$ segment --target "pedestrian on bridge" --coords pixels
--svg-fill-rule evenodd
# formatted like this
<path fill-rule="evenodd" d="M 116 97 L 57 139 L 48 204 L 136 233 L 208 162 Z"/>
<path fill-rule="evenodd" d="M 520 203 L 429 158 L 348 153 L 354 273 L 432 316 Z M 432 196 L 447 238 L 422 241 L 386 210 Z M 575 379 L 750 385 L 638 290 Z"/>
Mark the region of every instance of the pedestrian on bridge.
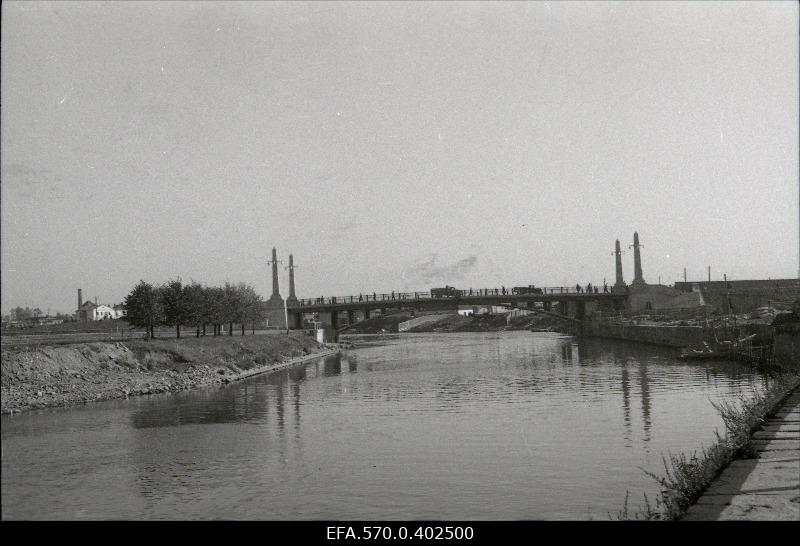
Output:
<path fill-rule="evenodd" d="M 576 284 L 576 292 L 579 293 L 581 292 L 581 286 L 578 284 Z"/>
<path fill-rule="evenodd" d="M 359 302 L 363 301 L 363 296 L 360 292 L 359 297 Z"/>

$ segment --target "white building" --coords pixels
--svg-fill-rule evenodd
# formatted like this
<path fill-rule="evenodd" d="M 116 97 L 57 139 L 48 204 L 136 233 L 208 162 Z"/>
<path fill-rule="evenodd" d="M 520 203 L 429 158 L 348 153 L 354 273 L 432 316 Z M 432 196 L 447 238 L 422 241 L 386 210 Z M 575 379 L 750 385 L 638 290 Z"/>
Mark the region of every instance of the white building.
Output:
<path fill-rule="evenodd" d="M 93 316 L 92 320 L 104 320 L 113 319 L 117 318 L 117 314 L 115 310 L 111 306 L 104 304 L 100 304 L 93 309 Z"/>

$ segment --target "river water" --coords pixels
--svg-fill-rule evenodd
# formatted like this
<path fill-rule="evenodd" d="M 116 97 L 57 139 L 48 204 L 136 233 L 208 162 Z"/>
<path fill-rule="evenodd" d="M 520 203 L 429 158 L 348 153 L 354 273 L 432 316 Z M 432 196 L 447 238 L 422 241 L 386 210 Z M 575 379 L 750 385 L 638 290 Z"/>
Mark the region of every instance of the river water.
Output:
<path fill-rule="evenodd" d="M 730 363 L 685 363 L 674 359 L 675 350 L 606 340 L 581 340 L 549 333 L 495 332 L 490 333 L 414 334 L 362 338 L 357 349 L 276 373 L 256 377 L 219 388 L 98 403 L 67 409 L 42 410 L 2 417 L 2 519 L 579 519 L 607 519 L 621 509 L 628 490 L 632 509 L 642 504 L 643 494 L 655 499 L 659 487 L 643 470 L 663 471 L 661 457 L 668 452 L 691 452 L 711 444 L 724 426 L 711 402 L 750 395 L 765 380 L 750 369 Z"/>

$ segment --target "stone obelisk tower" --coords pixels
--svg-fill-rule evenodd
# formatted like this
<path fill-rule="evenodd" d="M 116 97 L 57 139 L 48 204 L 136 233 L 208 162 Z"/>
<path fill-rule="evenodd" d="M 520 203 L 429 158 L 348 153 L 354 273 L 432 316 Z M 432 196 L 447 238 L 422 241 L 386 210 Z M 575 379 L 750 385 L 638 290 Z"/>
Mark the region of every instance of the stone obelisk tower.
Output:
<path fill-rule="evenodd" d="M 620 245 L 620 241 L 616 239 L 615 248 L 616 276 L 614 287 L 616 289 L 624 289 L 626 285 L 625 285 L 623 277 L 622 262 Z"/>
<path fill-rule="evenodd" d="M 286 328 L 286 323 L 283 298 L 280 296 L 278 278 L 278 264 L 276 248 L 272 248 L 272 258 L 270 262 L 272 267 L 272 279 L 273 291 L 271 296 L 265 304 L 267 318 L 270 326 L 277 326 L 280 328 Z"/>
<path fill-rule="evenodd" d="M 638 232 L 634 232 L 634 241 L 633 245 L 634 253 L 634 279 L 632 283 L 634 285 L 644 285 L 645 283 L 642 274 L 642 270 L 640 252 L 640 246 L 639 241 Z"/>
<path fill-rule="evenodd" d="M 290 293 L 286 301 L 287 305 L 291 306 L 300 304 L 295 294 L 295 286 L 294 271 L 293 256 L 291 253 L 289 256 L 289 264 L 288 268 L 289 272 L 289 287 Z"/>

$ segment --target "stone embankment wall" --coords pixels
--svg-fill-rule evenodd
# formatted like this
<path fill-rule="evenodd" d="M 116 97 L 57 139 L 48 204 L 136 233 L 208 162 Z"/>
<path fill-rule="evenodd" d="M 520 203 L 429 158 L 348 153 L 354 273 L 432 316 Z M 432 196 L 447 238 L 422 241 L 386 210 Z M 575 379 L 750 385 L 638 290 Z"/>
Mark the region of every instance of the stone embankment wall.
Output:
<path fill-rule="evenodd" d="M 774 337 L 774 354 L 775 364 L 781 367 L 800 371 L 800 323 L 795 322 L 788 324 L 780 325 L 776 327 Z"/>
<path fill-rule="evenodd" d="M 714 335 L 712 330 L 694 326 L 670 326 L 625 324 L 592 322 L 586 322 L 583 327 L 583 335 L 649 343 L 677 347 L 701 347 L 704 342 L 714 342 Z"/>

